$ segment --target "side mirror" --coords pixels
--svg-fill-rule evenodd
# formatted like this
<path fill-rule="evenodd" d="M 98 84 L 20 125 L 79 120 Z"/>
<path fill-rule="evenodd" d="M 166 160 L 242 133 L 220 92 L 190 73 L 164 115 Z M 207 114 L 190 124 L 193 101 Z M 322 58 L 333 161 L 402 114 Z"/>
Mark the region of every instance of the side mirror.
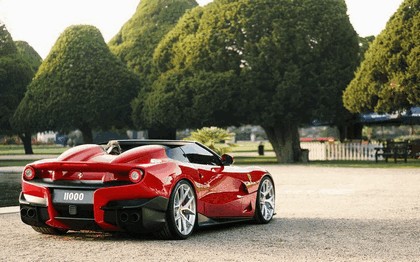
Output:
<path fill-rule="evenodd" d="M 224 166 L 228 166 L 234 163 L 234 158 L 231 156 L 227 154 L 223 154 L 221 158 L 222 162 L 222 163 Z"/>

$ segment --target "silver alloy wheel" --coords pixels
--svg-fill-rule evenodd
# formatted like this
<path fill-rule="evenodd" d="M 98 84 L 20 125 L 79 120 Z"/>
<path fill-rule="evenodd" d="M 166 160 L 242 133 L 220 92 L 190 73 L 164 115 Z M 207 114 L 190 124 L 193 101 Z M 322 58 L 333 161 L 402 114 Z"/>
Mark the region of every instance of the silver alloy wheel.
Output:
<path fill-rule="evenodd" d="M 179 232 L 180 233 L 185 236 L 191 233 L 194 227 L 196 218 L 196 206 L 195 195 L 191 187 L 187 184 L 181 184 L 175 193 L 174 204 L 174 210 L 173 208 L 174 215 L 174 219 L 176 227 Z"/>
<path fill-rule="evenodd" d="M 264 220 L 268 221 L 273 217 L 275 209 L 275 194 L 274 187 L 271 180 L 269 179 L 265 179 L 262 184 L 260 189 L 259 196 L 259 202 L 261 215 L 264 219 Z"/>

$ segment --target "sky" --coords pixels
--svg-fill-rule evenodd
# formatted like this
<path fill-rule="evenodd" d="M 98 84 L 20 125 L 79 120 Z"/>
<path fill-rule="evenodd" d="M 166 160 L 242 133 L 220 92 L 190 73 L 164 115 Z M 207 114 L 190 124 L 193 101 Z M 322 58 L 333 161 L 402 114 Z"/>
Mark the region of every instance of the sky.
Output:
<path fill-rule="evenodd" d="M 20 40 L 28 42 L 40 55 L 43 59 L 47 56 L 51 48 L 55 43 L 59 36 L 68 26 L 76 24 L 88 24 L 96 26 L 101 32 L 107 43 L 120 29 L 123 25 L 134 13 L 140 0 L 0 0 L 0 22 L 4 23 L 15 41 Z M 392 15 L 396 11 L 403 0 L 345 0 L 347 5 L 350 21 L 358 34 L 362 36 L 378 35 L 385 27 L 386 23 Z M 213 0 L 196 0 L 201 5 L 205 5 Z"/>

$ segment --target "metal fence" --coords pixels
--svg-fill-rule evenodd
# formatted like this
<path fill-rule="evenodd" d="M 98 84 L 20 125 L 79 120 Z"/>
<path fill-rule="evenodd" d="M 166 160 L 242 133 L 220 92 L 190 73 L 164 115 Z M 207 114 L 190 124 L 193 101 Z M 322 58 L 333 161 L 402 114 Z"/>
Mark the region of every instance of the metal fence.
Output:
<path fill-rule="evenodd" d="M 366 160 L 375 161 L 375 147 L 379 147 L 381 144 L 373 143 L 352 142 L 350 143 L 333 143 L 327 142 L 323 143 L 317 142 L 301 142 L 301 149 L 309 149 L 309 160 Z"/>

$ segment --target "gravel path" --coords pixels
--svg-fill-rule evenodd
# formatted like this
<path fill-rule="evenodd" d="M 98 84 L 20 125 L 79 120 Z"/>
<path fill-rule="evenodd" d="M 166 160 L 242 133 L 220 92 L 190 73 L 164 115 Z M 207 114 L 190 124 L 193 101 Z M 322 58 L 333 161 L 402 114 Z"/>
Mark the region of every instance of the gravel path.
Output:
<path fill-rule="evenodd" d="M 136 239 L 123 235 L 112 235 L 103 233 L 81 232 L 71 232 L 63 236 L 40 235 L 21 222 L 18 213 L 0 214 L 0 238 L 2 245 L 0 249 L 0 261 L 145 261 L 225 261 L 420 261 L 420 169 L 382 169 L 332 168 L 301 166 L 266 166 L 274 176 L 277 192 L 277 214 L 272 222 L 267 225 L 258 225 L 245 223 L 201 229 L 186 241 L 161 241 L 148 237 Z"/>

